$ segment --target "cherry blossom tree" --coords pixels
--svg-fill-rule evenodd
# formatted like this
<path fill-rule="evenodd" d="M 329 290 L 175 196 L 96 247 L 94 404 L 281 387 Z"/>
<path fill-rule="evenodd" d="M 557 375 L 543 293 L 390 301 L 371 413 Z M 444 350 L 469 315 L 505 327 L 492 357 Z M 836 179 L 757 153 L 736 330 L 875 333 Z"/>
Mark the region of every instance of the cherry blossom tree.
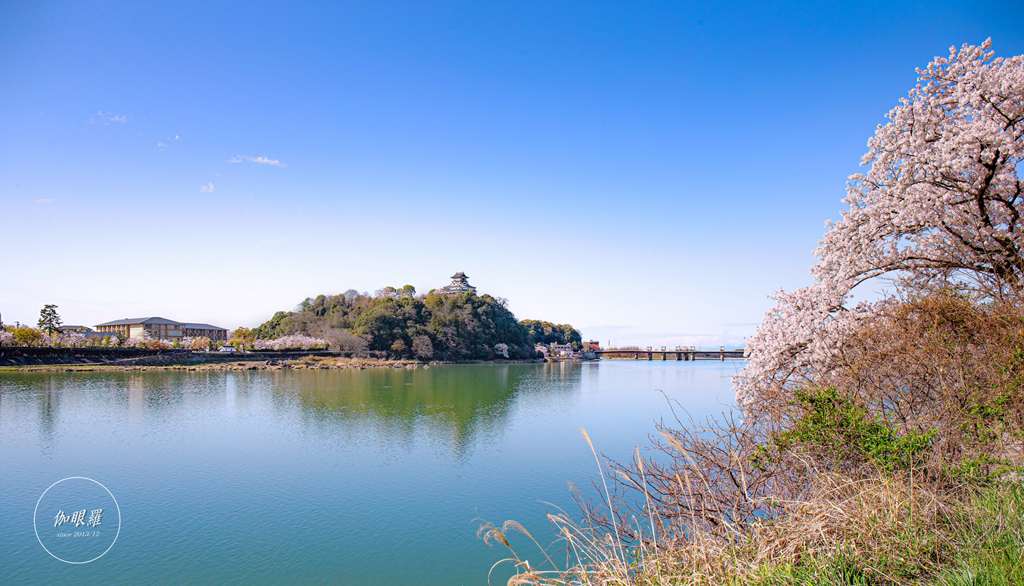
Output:
<path fill-rule="evenodd" d="M 90 344 L 90 338 L 79 332 L 70 331 L 64 332 L 59 336 L 59 345 L 69 347 L 78 347 L 85 346 Z"/>
<path fill-rule="evenodd" d="M 156 350 L 165 350 L 173 347 L 173 341 L 166 339 L 155 339 L 146 344 L 147 349 Z"/>
<path fill-rule="evenodd" d="M 737 397 L 741 405 L 752 407 L 822 375 L 845 337 L 894 298 L 849 307 L 850 292 L 859 284 L 876 277 L 891 278 L 900 290 L 921 292 L 939 289 L 957 289 L 980 300 L 1020 300 L 1024 291 L 1024 201 L 1018 167 L 1024 157 L 1024 56 L 994 58 L 988 39 L 980 46 L 966 45 L 918 70 L 919 83 L 887 116 L 889 122 L 878 127 L 861 162 L 869 171 L 851 176 L 844 201 L 849 207 L 838 223 L 826 223 L 827 230 L 814 254 L 819 258 L 811 270 L 815 282 L 809 287 L 775 294 L 776 303 L 748 344 L 749 362 L 737 380 Z"/>
<path fill-rule="evenodd" d="M 254 350 L 299 350 L 322 349 L 327 347 L 327 342 L 321 339 L 299 334 L 294 334 L 280 337 L 274 340 L 256 340 L 253 344 Z"/>
<path fill-rule="evenodd" d="M 144 331 L 138 335 L 130 337 L 124 342 L 124 346 L 129 347 L 144 348 L 155 340 L 146 332 Z"/>
<path fill-rule="evenodd" d="M 501 343 L 497 343 L 494 347 L 493 351 L 496 356 L 501 356 L 506 359 L 509 358 L 508 352 L 509 348 L 508 344 Z"/>

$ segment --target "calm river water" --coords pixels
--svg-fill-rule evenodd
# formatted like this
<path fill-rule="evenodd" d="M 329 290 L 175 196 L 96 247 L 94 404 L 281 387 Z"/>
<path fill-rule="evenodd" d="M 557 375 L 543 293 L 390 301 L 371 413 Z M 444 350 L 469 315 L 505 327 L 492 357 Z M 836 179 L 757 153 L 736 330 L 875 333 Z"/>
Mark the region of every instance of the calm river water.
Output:
<path fill-rule="evenodd" d="M 487 547 L 475 534 L 480 518 L 499 524 L 510 518 L 524 523 L 544 544 L 554 537 L 544 515 L 554 504 L 574 513 L 567 482 L 586 489 L 597 474 L 596 463 L 578 428 L 585 427 L 600 452 L 623 459 L 653 431 L 653 421 L 671 413 L 660 390 L 698 416 L 719 412 L 733 400 L 730 379 L 741 365 L 736 362 L 607 362 L 577 364 L 461 365 L 402 370 L 72 373 L 0 374 L 0 583 L 192 583 L 485 584 L 490 567 L 508 553 L 501 546 Z M 55 489 L 39 500 L 46 488 L 67 477 L 86 477 L 101 483 L 117 501 L 121 522 L 115 545 L 97 561 L 72 566 L 51 557 L 39 542 L 52 543 L 61 529 L 104 529 L 93 544 L 117 531 L 117 513 L 107 505 L 98 526 L 67 524 L 56 529 L 52 511 L 33 528 L 37 504 L 44 515 L 47 499 L 70 516 L 80 504 Z M 498 567 L 491 582 L 504 583 L 510 569 Z M 539 553 L 522 544 L 524 557 L 539 561 Z"/>

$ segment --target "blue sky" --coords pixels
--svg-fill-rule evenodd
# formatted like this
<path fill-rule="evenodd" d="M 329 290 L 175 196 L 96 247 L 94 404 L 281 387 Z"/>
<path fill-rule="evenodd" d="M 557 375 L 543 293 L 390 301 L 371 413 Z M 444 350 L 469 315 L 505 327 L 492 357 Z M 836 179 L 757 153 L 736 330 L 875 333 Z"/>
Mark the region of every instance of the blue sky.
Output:
<path fill-rule="evenodd" d="M 567 322 L 605 343 L 740 345 L 770 306 L 769 293 L 810 283 L 808 268 L 826 219 L 838 219 L 847 175 L 856 171 L 867 140 L 886 113 L 915 83 L 917 68 L 959 44 L 992 38 L 997 55 L 1024 54 L 1024 5 L 1015 2 L 687 3 L 429 2 L 417 3 L 52 3 L 2 3 L 0 25 L 0 307 L 4 322 L 35 322 L 43 303 L 57 303 L 66 323 L 90 324 L 147 314 L 232 327 L 253 326 L 311 295 L 412 284 L 421 291 L 444 285 L 455 271 L 465 271 L 479 290 L 506 298 L 517 317 Z"/>

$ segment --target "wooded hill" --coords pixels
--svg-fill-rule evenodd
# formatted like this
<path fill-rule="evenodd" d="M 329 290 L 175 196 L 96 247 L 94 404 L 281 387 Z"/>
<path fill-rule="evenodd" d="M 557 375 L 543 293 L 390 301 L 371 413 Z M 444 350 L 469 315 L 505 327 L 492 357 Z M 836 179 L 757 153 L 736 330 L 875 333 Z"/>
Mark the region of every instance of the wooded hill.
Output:
<path fill-rule="evenodd" d="M 256 339 L 272 339 L 291 334 L 303 334 L 325 339 L 333 349 L 387 351 L 396 357 L 448 360 L 483 360 L 503 357 L 494 347 L 499 344 L 507 345 L 508 359 L 535 358 L 535 343 L 562 343 L 579 345 L 580 333 L 567 324 L 560 325 L 534 320 L 517 321 L 504 299 L 468 292 L 455 295 L 416 295 L 415 289 L 408 285 L 400 289 L 386 287 L 373 296 L 353 290 L 337 295 L 323 295 L 306 299 L 290 312 L 280 311 L 252 332 Z"/>

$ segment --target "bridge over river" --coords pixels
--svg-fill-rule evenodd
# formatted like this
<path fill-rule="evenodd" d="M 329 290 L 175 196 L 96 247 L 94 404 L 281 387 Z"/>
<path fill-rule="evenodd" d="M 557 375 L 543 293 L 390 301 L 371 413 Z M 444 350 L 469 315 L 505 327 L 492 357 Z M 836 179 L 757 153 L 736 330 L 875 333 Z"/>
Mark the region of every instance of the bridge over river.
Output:
<path fill-rule="evenodd" d="M 673 350 L 662 347 L 658 349 L 648 346 L 645 350 L 639 349 L 613 349 L 590 351 L 598 357 L 605 357 L 618 359 L 647 360 L 654 360 L 659 354 L 661 360 L 668 360 L 670 355 L 677 361 L 708 360 L 744 359 L 744 349 L 726 350 L 723 346 L 718 350 L 698 350 L 693 347 L 677 347 Z"/>

